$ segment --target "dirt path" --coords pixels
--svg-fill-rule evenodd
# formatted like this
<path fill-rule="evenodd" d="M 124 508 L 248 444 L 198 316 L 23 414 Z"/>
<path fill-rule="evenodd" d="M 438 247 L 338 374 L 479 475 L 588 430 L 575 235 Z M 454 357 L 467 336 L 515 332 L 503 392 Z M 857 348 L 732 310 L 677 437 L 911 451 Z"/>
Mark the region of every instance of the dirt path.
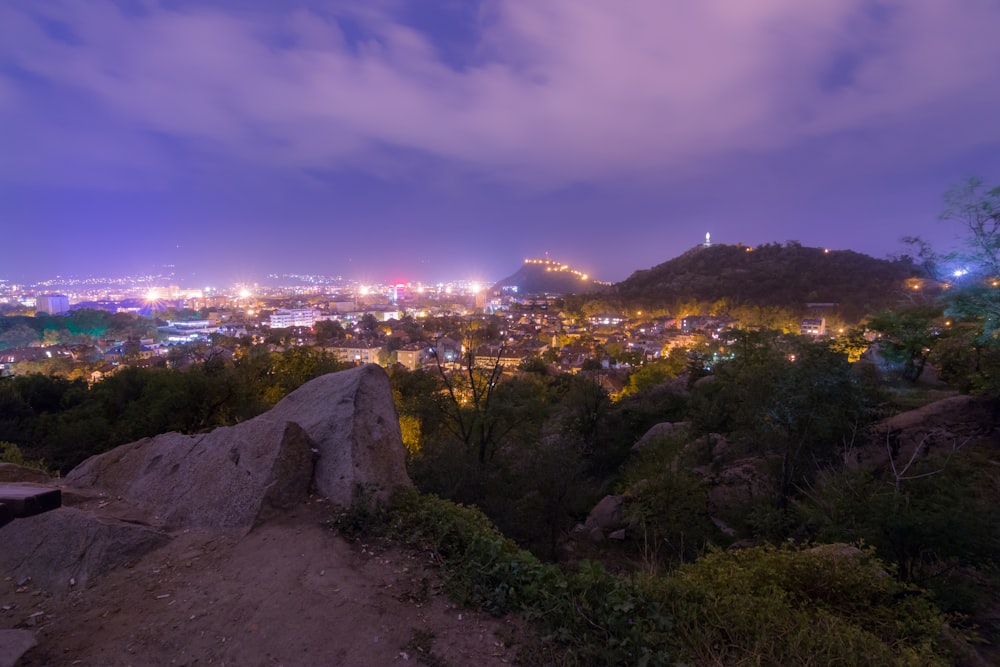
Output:
<path fill-rule="evenodd" d="M 107 666 L 192 665 L 376 666 L 402 664 L 467 666 L 512 664 L 518 629 L 514 623 L 459 609 L 440 594 L 436 573 L 416 555 L 397 551 L 374 552 L 362 544 L 350 544 L 320 524 L 327 515 L 323 502 L 312 502 L 265 523 L 240 540 L 194 533 L 178 534 L 170 543 L 128 567 L 88 582 L 88 586 L 57 597 L 7 578 L 0 583 L 0 628 L 25 627 L 35 632 L 39 646 L 26 654 L 20 663 L 26 666 L 55 665 Z"/>

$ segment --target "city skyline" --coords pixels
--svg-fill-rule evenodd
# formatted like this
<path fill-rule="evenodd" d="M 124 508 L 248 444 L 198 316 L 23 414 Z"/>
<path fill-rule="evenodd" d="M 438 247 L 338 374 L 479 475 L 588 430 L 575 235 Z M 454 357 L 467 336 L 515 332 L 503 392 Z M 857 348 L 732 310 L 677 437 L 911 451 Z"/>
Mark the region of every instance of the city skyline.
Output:
<path fill-rule="evenodd" d="M 370 282 L 500 279 L 546 251 L 600 280 L 614 281 L 677 256 L 710 234 L 716 244 L 786 242 L 862 252 L 878 257 L 906 251 L 900 237 L 918 234 L 944 249 L 957 232 L 937 220 L 947 187 L 973 174 L 1000 183 L 1000 42 L 1000 7 L 978 0 L 901 2 L 776 0 L 737 7 L 727 2 L 501 2 L 294 2 L 56 0 L 48 3 L 13 0 L 0 6 L 0 112 L 6 150 L 0 152 L 0 217 L 4 250 L 0 277 L 24 283 L 62 275 L 123 275 L 161 272 L 167 264 L 189 284 L 229 284 L 271 273 L 339 274 Z"/>

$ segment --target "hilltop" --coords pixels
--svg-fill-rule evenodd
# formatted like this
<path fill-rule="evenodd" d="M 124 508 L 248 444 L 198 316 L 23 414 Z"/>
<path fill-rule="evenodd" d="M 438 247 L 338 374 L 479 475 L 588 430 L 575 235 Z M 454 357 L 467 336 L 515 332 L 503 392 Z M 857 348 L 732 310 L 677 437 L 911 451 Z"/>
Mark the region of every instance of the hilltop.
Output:
<path fill-rule="evenodd" d="M 499 281 L 491 288 L 496 293 L 536 294 L 575 294 L 596 292 L 606 289 L 607 285 L 591 279 L 589 275 L 574 269 L 567 264 L 545 258 L 540 259 L 525 259 L 523 265 L 513 274 Z"/>
<path fill-rule="evenodd" d="M 723 299 L 738 303 L 798 308 L 808 303 L 832 303 L 849 312 L 870 311 L 896 303 L 902 297 L 905 280 L 915 275 L 916 270 L 912 262 L 877 259 L 851 250 L 832 250 L 803 246 L 794 242 L 783 244 L 772 243 L 759 246 L 725 245 L 698 246 L 677 257 L 645 270 L 638 270 L 615 287 L 623 299 L 649 306 L 662 305 L 684 300 L 714 302 Z"/>

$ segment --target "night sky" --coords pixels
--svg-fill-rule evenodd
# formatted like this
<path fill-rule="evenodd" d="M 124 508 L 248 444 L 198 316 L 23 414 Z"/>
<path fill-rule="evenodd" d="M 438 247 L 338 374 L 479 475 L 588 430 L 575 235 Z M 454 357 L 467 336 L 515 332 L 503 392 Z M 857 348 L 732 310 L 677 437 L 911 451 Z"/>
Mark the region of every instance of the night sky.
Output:
<path fill-rule="evenodd" d="M 755 244 L 772 241 L 857 250 L 879 257 L 906 251 L 899 238 L 916 233 L 945 246 L 956 233 L 937 219 L 947 187 L 972 174 L 1000 184 L 1000 3 L 995 0 L 703 0 L 315 1 L 2 0 L 0 9 L 0 278 L 23 281 L 61 275 L 147 273 L 171 263 L 184 283 L 225 284 L 274 272 L 338 274 L 363 280 L 500 279 L 544 251 L 599 279 L 617 280 L 676 256 L 711 235 L 715 242 Z"/>

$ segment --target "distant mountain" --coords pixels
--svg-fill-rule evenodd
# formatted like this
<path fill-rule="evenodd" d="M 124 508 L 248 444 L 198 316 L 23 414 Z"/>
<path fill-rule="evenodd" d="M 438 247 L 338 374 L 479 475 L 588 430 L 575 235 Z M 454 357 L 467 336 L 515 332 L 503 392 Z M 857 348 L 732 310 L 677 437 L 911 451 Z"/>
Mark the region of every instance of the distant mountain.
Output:
<path fill-rule="evenodd" d="M 496 283 L 492 288 L 494 292 L 501 293 L 542 295 L 543 294 L 556 294 L 560 295 L 590 293 L 607 290 L 609 285 L 592 280 L 588 275 L 573 269 L 565 264 L 547 259 L 526 259 L 518 271 Z"/>
<path fill-rule="evenodd" d="M 637 271 L 615 287 L 622 300 L 653 306 L 691 300 L 710 302 L 726 299 L 735 303 L 801 308 L 807 303 L 836 303 L 842 311 L 868 311 L 895 304 L 905 291 L 905 281 L 917 272 L 911 262 L 882 260 L 849 250 L 829 250 L 803 246 L 792 242 L 784 245 L 775 243 L 754 247 L 722 244 L 696 247 L 675 258 L 646 270 Z"/>

